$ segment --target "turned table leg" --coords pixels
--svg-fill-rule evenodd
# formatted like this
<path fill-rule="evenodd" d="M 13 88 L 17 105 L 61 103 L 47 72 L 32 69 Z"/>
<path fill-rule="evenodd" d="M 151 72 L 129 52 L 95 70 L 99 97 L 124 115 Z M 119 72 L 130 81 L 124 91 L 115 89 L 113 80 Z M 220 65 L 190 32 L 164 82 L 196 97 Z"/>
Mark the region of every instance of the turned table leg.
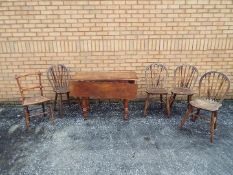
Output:
<path fill-rule="evenodd" d="M 124 107 L 124 120 L 128 120 L 128 99 L 124 99 L 123 101 Z"/>
<path fill-rule="evenodd" d="M 88 98 L 84 97 L 82 99 L 82 108 L 83 116 L 84 120 L 86 120 L 88 116 L 88 105 L 89 101 L 88 103 Z"/>

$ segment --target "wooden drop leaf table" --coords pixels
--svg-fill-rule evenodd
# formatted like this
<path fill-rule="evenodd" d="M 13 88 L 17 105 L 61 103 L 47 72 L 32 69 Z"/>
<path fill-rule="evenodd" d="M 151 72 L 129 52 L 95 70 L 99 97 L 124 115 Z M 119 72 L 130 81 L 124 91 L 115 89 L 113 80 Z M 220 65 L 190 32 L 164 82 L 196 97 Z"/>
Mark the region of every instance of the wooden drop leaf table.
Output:
<path fill-rule="evenodd" d="M 100 99 L 122 99 L 124 106 L 124 119 L 128 121 L 128 101 L 136 98 L 137 92 L 137 86 L 135 82 L 137 79 L 136 72 L 79 72 L 74 75 L 70 81 L 69 85 L 71 96 L 78 97 L 82 99 L 81 103 L 83 115 L 84 119 L 87 119 L 88 115 L 89 108 L 89 98 Z"/>

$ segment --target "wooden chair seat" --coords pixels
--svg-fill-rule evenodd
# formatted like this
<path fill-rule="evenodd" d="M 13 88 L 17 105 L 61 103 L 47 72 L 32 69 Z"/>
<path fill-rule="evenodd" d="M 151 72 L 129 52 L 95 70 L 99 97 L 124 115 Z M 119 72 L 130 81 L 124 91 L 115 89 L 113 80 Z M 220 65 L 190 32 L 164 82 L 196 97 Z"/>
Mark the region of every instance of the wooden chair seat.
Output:
<path fill-rule="evenodd" d="M 201 109 L 210 111 L 214 112 L 212 111 L 218 111 L 219 109 L 219 108 L 223 105 L 215 101 L 208 99 L 204 99 L 198 98 L 192 101 L 190 101 L 190 104 L 195 107 L 199 109 Z"/>
<path fill-rule="evenodd" d="M 153 88 L 155 89 L 150 89 L 146 90 L 147 93 L 152 94 L 168 94 L 168 90 L 164 88 Z"/>
<path fill-rule="evenodd" d="M 36 96 L 38 97 L 34 97 L 26 98 L 23 102 L 23 106 L 25 106 L 37 104 L 46 102 L 50 101 L 50 99 L 43 96 Z"/>
<path fill-rule="evenodd" d="M 54 91 L 59 94 L 64 94 L 69 92 L 69 89 L 66 87 L 59 87 L 54 90 Z"/>
<path fill-rule="evenodd" d="M 191 95 L 195 94 L 194 91 L 188 88 L 185 88 L 177 87 L 173 89 L 172 90 L 171 92 L 175 94 L 182 95 Z"/>

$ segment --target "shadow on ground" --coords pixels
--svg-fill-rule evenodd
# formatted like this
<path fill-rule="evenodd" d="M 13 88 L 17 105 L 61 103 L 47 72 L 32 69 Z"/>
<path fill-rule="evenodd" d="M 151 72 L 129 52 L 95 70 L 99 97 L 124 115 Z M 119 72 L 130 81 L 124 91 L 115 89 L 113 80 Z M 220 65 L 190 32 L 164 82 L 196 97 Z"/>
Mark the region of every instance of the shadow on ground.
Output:
<path fill-rule="evenodd" d="M 41 119 L 32 119 L 30 131 L 25 130 L 22 107 L 0 106 L 0 175 L 6 174 L 17 175 L 21 174 L 28 175 L 36 174 L 45 175 L 67 175 L 80 174 L 84 175 L 101 174 L 130 174 L 134 175 L 153 174 L 182 174 L 186 175 L 191 174 L 225 174 L 233 174 L 233 101 L 226 101 L 219 113 L 218 127 L 215 133 L 214 144 L 210 144 L 209 139 L 209 123 L 205 121 L 199 120 L 195 122 L 188 121 L 182 129 L 178 129 L 178 125 L 186 109 L 186 104 L 181 102 L 175 104 L 173 114 L 171 118 L 167 118 L 159 108 L 159 104 L 154 103 L 150 106 L 149 113 L 147 118 L 143 118 L 143 103 L 139 102 L 134 102 L 130 103 L 130 112 L 129 121 L 123 121 L 122 116 L 122 103 L 95 103 L 91 104 L 91 112 L 87 121 L 83 121 L 79 106 L 74 103 L 71 107 L 66 106 L 65 117 L 62 119 L 58 117 L 54 126 L 47 118 Z"/>

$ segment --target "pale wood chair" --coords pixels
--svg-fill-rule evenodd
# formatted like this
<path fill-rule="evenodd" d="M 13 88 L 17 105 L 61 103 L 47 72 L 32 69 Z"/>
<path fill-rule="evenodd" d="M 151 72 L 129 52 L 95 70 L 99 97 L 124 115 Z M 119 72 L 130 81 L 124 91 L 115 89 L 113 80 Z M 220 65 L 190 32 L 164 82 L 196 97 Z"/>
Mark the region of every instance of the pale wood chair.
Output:
<path fill-rule="evenodd" d="M 198 71 L 196 67 L 191 65 L 185 65 L 185 64 L 177 67 L 174 72 L 174 86 L 172 90 L 171 89 L 170 106 L 170 111 L 172 111 L 173 104 L 177 95 L 186 95 L 187 97 L 187 102 L 189 103 L 192 97 L 195 93 L 193 89 L 198 77 Z"/>
<path fill-rule="evenodd" d="M 163 105 L 163 102 L 166 106 L 166 110 L 168 117 L 170 114 L 170 109 L 169 104 L 168 91 L 165 87 L 168 74 L 167 68 L 163 65 L 161 64 L 155 63 L 146 67 L 145 70 L 146 89 L 146 93 L 147 95 L 145 101 L 144 112 L 144 116 L 148 115 L 147 114 L 147 109 L 149 105 L 149 100 L 150 96 L 155 95 L 159 95 L 160 97 L 161 109 Z M 163 95 L 166 96 L 166 100 L 163 100 Z"/>
<path fill-rule="evenodd" d="M 70 73 L 68 69 L 64 65 L 60 64 L 56 65 L 53 65 L 48 68 L 47 75 L 49 81 L 52 87 L 54 92 L 55 92 L 54 109 L 55 111 L 56 107 L 56 106 L 58 95 L 60 96 L 60 102 L 59 100 L 60 107 L 60 111 L 59 109 L 60 115 L 60 116 L 64 116 L 63 104 L 62 100 L 62 96 L 64 93 L 67 97 L 68 103 L 70 106 L 69 93 L 70 93 L 69 88 Z"/>
<path fill-rule="evenodd" d="M 21 97 L 21 102 L 24 108 L 25 118 L 26 127 L 29 128 L 30 121 L 30 117 L 34 116 L 43 115 L 49 114 L 51 120 L 54 121 L 54 115 L 53 110 L 51 105 L 48 105 L 48 109 L 46 112 L 45 107 L 45 103 L 47 103 L 51 100 L 48 98 L 43 96 L 43 87 L 41 81 L 41 72 L 34 72 L 36 73 L 31 73 L 23 75 L 17 76 L 15 77 L 20 91 Z M 33 113 L 35 114 L 31 115 L 31 111 L 29 111 L 29 106 L 34 105 L 38 105 L 36 104 L 41 104 L 42 106 L 42 112 L 38 113 Z M 28 95 L 30 95 L 30 91 L 36 91 L 37 89 L 36 96 L 34 93 L 34 96 L 26 97 L 26 93 Z M 27 82 L 26 78 L 32 78 L 33 80 L 25 84 L 23 81 Z M 38 79 L 38 83 L 32 83 L 30 82 L 37 81 Z"/>
<path fill-rule="evenodd" d="M 192 121 L 194 121 L 198 118 L 205 119 L 209 119 L 209 117 L 207 118 L 206 116 L 200 115 L 200 110 L 203 110 L 211 112 L 210 123 L 210 142 L 213 143 L 214 129 L 216 129 L 217 125 L 217 113 L 219 109 L 222 105 L 222 100 L 223 102 L 224 98 L 230 87 L 230 81 L 227 76 L 220 72 L 212 71 L 205 73 L 201 78 L 199 84 L 199 97 L 194 100 L 190 101 L 188 108 L 185 115 L 183 117 L 179 126 L 181 128 L 189 117 L 190 116 L 192 116 Z M 194 107 L 196 110 L 197 108 L 196 112 L 193 112 Z"/>

